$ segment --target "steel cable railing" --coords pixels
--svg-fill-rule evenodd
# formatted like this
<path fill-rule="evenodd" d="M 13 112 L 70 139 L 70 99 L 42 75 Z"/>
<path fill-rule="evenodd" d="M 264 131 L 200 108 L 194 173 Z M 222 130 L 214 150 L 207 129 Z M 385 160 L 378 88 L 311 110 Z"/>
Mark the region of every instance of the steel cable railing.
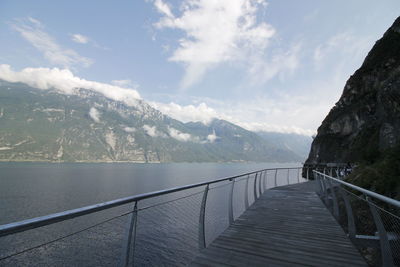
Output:
<path fill-rule="evenodd" d="M 293 168 L 283 168 L 265 169 L 230 177 L 159 191 L 128 197 L 18 222 L 0 225 L 0 265 L 85 265 L 89 266 L 104 265 L 158 265 L 162 264 L 185 265 L 191 261 L 198 251 L 206 247 L 270 187 L 307 181 L 301 174 L 302 166 Z M 98 214 L 102 218 L 96 221 Z M 45 241 L 39 242 L 42 237 Z"/>
<path fill-rule="evenodd" d="M 373 266 L 400 266 L 400 201 L 395 200 L 351 184 L 342 180 L 343 177 L 336 177 L 314 170 L 313 175 L 316 179 L 318 189 L 317 190 L 322 200 L 341 225 L 351 240 L 361 252 L 369 264 Z"/>
<path fill-rule="evenodd" d="M 314 175 L 314 171 L 320 172 L 331 176 L 334 177 L 342 179 L 346 176 L 351 173 L 356 164 L 352 163 L 328 163 L 324 164 L 320 163 L 321 164 L 304 164 L 303 169 L 303 176 L 307 178 L 308 179 L 313 180 L 315 179 Z"/>

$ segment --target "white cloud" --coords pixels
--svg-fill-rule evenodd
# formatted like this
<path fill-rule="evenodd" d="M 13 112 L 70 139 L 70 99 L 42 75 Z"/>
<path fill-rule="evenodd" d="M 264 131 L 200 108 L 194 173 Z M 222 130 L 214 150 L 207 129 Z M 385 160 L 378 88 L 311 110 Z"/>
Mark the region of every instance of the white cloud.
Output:
<path fill-rule="evenodd" d="M 191 135 L 187 133 L 183 133 L 176 129 L 171 127 L 169 127 L 168 130 L 170 136 L 175 139 L 179 141 L 186 142 L 190 141 L 194 141 L 195 140 Z"/>
<path fill-rule="evenodd" d="M 216 141 L 219 137 L 215 134 L 215 130 L 213 130 L 213 133 L 208 135 L 207 138 L 207 140 L 211 143 L 215 142 L 215 139 Z"/>
<path fill-rule="evenodd" d="M 143 128 L 147 135 L 151 136 L 152 137 L 158 137 L 167 138 L 168 136 L 179 141 L 184 142 L 190 142 L 188 141 L 195 142 L 199 142 L 199 138 L 198 137 L 194 137 L 188 133 L 184 133 L 172 127 L 168 127 L 168 135 L 158 130 L 156 126 L 144 125 Z"/>
<path fill-rule="evenodd" d="M 146 134 L 147 134 L 152 137 L 154 137 L 158 136 L 157 131 L 155 126 L 144 125 L 143 128 L 145 130 Z"/>
<path fill-rule="evenodd" d="M 248 130 L 256 132 L 264 131 L 265 132 L 269 132 L 290 133 L 295 133 L 297 134 L 310 136 L 316 133 L 314 132 L 316 131 L 303 129 L 299 127 L 293 125 L 289 126 L 280 125 L 258 122 L 241 122 L 237 124 Z"/>
<path fill-rule="evenodd" d="M 122 87 L 129 87 L 133 85 L 132 81 L 129 79 L 125 79 L 121 80 L 114 80 L 110 81 L 112 82 L 112 84 Z"/>
<path fill-rule="evenodd" d="M 68 94 L 75 94 L 75 88 L 83 88 L 91 90 L 101 94 L 108 98 L 118 101 L 121 101 L 130 106 L 135 106 L 140 96 L 138 92 L 133 89 L 124 88 L 112 85 L 83 79 L 76 76 L 68 69 L 48 68 L 26 68 L 19 72 L 13 71 L 9 65 L 4 64 L 0 64 L 0 79 L 10 82 L 20 82 L 36 88 L 44 90 L 55 89 L 61 93 Z"/>
<path fill-rule="evenodd" d="M 330 37 L 326 42 L 319 45 L 314 49 L 313 57 L 315 69 L 320 69 L 326 65 L 327 58 L 334 57 L 335 62 L 344 60 L 349 62 L 350 64 L 359 58 L 364 58 L 367 53 L 371 48 L 374 42 L 372 38 L 368 36 L 358 36 L 348 31 L 344 31 L 336 34 Z"/>
<path fill-rule="evenodd" d="M 137 130 L 133 127 L 131 127 L 125 126 L 123 129 L 124 131 L 128 133 L 132 133 L 136 131 Z"/>
<path fill-rule="evenodd" d="M 314 134 L 318 125 L 327 114 L 330 109 L 338 98 L 338 95 L 329 96 L 324 91 L 311 97 L 298 96 L 294 95 L 281 95 L 274 98 L 260 97 L 260 96 L 253 100 L 242 101 L 238 102 L 234 101 L 207 101 L 213 104 L 202 103 L 197 105 L 180 105 L 176 103 L 171 103 L 167 104 L 156 102 L 151 102 L 151 105 L 165 114 L 175 119 L 185 122 L 194 121 L 198 121 L 207 125 L 214 119 L 224 119 L 251 131 L 260 131 L 290 133 L 296 133 L 306 135 L 310 135 Z M 334 91 L 333 88 L 341 88 L 337 83 L 333 83 L 329 86 L 320 84 L 312 86 L 319 89 L 322 87 Z"/>
<path fill-rule="evenodd" d="M 178 47 L 168 60 L 184 64 L 186 72 L 182 82 L 183 88 L 188 87 L 199 81 L 208 70 L 220 63 L 232 61 L 247 61 L 249 54 L 262 54 L 267 45 L 269 40 L 275 33 L 275 29 L 264 22 L 257 22 L 257 13 L 260 7 L 266 7 L 266 2 L 262 0 L 221 0 L 217 1 L 211 0 L 198 1 L 192 0 L 184 0 L 181 9 L 182 13 L 179 17 L 173 15 L 168 5 L 160 0 L 153 2 L 157 9 L 163 16 L 155 25 L 158 29 L 166 28 L 177 29 L 184 32 L 185 37 L 180 39 Z"/>
<path fill-rule="evenodd" d="M 43 24 L 38 20 L 31 17 L 28 17 L 27 20 L 28 20 L 32 23 L 38 27 L 43 27 Z"/>
<path fill-rule="evenodd" d="M 300 57 L 301 43 L 295 43 L 290 47 L 288 51 L 280 51 L 273 53 L 272 57 L 268 60 L 258 57 L 253 57 L 251 60 L 252 64 L 249 67 L 249 72 L 251 83 L 254 85 L 258 84 L 262 84 L 266 82 L 279 74 L 283 75 L 286 73 L 291 73 L 299 67 L 300 61 Z"/>
<path fill-rule="evenodd" d="M 101 122 L 100 121 L 100 114 L 98 110 L 96 108 L 92 107 L 89 112 L 89 116 L 97 123 Z"/>
<path fill-rule="evenodd" d="M 221 117 L 250 131 L 260 131 L 303 134 L 304 135 L 313 135 L 320 123 L 327 114 L 332 105 L 336 100 L 335 98 L 331 99 L 327 96 L 316 95 L 307 97 L 292 94 L 288 95 L 282 94 L 273 98 L 260 96 L 253 100 L 231 103 L 226 103 L 216 108 L 217 111 L 222 114 Z"/>
<path fill-rule="evenodd" d="M 143 128 L 145 130 L 146 134 L 147 134 L 152 137 L 165 137 L 163 138 L 168 137 L 164 133 L 157 130 L 156 126 L 144 125 Z"/>
<path fill-rule="evenodd" d="M 79 34 L 72 34 L 71 37 L 72 41 L 77 42 L 75 43 L 86 44 L 89 42 L 89 38 L 86 36 Z"/>
<path fill-rule="evenodd" d="M 188 105 L 184 106 L 172 102 L 167 104 L 158 102 L 149 102 L 149 104 L 163 113 L 175 119 L 185 122 L 194 121 L 194 122 L 198 121 L 207 124 L 215 118 L 219 117 L 218 113 L 213 109 L 205 104 L 206 103 L 201 103 L 197 105 Z"/>
<path fill-rule="evenodd" d="M 144 125 L 143 128 L 147 135 L 151 136 L 152 137 L 157 137 L 168 138 L 168 136 L 179 141 L 184 142 L 200 142 L 200 138 L 199 137 L 195 137 L 190 134 L 186 133 L 184 133 L 172 127 L 168 127 L 168 135 L 158 130 L 156 126 Z"/>
<path fill-rule="evenodd" d="M 44 31 L 44 27 L 42 23 L 36 19 L 29 17 L 24 20 L 16 20 L 18 21 L 11 26 L 20 33 L 23 38 L 33 45 L 36 49 L 40 51 L 49 62 L 53 64 L 60 65 L 64 67 L 69 67 L 77 65 L 81 65 L 85 67 L 89 67 L 94 61 L 90 59 L 80 55 L 74 50 L 61 47 L 48 33 Z"/>
<path fill-rule="evenodd" d="M 174 17 L 168 4 L 165 3 L 161 0 L 155 0 L 154 3 L 155 6 L 158 11 L 162 14 L 168 17 L 172 18 Z"/>

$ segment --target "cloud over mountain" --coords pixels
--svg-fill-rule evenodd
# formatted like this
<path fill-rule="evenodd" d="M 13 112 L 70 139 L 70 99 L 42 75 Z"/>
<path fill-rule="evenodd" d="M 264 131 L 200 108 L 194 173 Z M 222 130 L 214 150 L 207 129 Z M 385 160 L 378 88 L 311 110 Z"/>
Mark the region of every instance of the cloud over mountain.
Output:
<path fill-rule="evenodd" d="M 203 122 L 201 123 L 207 124 L 214 119 L 221 116 L 212 108 L 208 106 L 204 102 L 197 105 L 180 105 L 173 102 L 169 103 L 149 102 L 150 105 L 159 110 L 163 113 L 168 115 L 183 122 L 196 121 Z"/>
<path fill-rule="evenodd" d="M 170 137 L 171 137 L 179 141 L 185 142 L 190 141 L 194 141 L 193 136 L 187 133 L 184 133 L 174 128 L 170 127 L 168 129 Z"/>
<path fill-rule="evenodd" d="M 83 88 L 91 90 L 101 94 L 108 98 L 118 101 L 122 101 L 128 105 L 132 106 L 136 104 L 137 100 L 141 98 L 139 93 L 133 89 L 124 88 L 117 86 L 83 79 L 76 76 L 68 69 L 50 68 L 26 68 L 20 71 L 13 71 L 9 65 L 5 64 L 0 64 L 0 79 L 10 82 L 20 82 L 39 89 L 45 90 L 54 89 L 62 93 L 69 94 L 74 94 L 76 88 Z"/>
<path fill-rule="evenodd" d="M 100 121 L 100 114 L 98 110 L 96 108 L 92 107 L 89 112 L 89 116 L 97 123 L 101 122 Z"/>

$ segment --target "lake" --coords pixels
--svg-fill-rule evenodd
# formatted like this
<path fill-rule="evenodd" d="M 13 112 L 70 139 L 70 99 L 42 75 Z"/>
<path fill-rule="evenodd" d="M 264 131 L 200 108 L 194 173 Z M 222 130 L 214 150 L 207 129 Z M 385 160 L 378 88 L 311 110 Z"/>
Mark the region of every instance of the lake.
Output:
<path fill-rule="evenodd" d="M 108 163 L 0 163 L 0 224 L 8 223 L 133 195 L 231 176 L 257 170 L 268 168 L 297 167 L 301 164 L 253 163 L 176 163 L 154 164 Z M 192 256 L 197 246 L 198 220 L 203 188 L 178 193 L 170 196 L 139 202 L 138 224 L 135 257 L 135 263 L 142 265 L 158 265 L 167 262 L 171 265 L 185 265 L 188 257 Z M 124 215 L 71 237 L 2 261 L 8 265 L 43 265 L 114 265 L 119 261 L 126 227 L 129 215 Z M 94 225 L 132 210 L 132 204 L 29 231 L 0 239 L 0 258 L 8 255 L 52 240 L 59 237 Z M 227 227 L 227 197 L 230 186 L 226 183 L 217 186 L 209 191 L 206 222 L 210 226 L 206 227 L 207 244 Z M 235 219 L 243 210 L 243 198 L 244 180 L 235 183 L 235 191 L 238 198 L 233 199 L 239 208 L 235 212 Z M 286 184 L 286 174 L 282 173 L 278 177 L 278 184 Z M 291 182 L 297 180 L 297 173 L 291 173 Z M 172 251 L 178 251 L 180 256 L 172 255 Z M 176 198 L 183 199 L 165 203 Z M 272 185 L 271 176 L 267 184 Z"/>

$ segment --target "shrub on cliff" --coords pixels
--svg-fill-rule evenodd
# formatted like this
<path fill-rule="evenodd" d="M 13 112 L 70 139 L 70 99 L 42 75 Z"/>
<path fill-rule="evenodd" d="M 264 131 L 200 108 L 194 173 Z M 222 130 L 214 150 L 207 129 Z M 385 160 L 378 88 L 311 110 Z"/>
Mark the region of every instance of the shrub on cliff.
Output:
<path fill-rule="evenodd" d="M 400 200 L 400 144 L 395 147 L 387 150 L 383 152 L 371 162 L 371 158 L 365 159 L 364 161 L 360 162 L 358 166 L 346 180 L 351 183 L 356 185 L 387 196 L 395 199 Z"/>

